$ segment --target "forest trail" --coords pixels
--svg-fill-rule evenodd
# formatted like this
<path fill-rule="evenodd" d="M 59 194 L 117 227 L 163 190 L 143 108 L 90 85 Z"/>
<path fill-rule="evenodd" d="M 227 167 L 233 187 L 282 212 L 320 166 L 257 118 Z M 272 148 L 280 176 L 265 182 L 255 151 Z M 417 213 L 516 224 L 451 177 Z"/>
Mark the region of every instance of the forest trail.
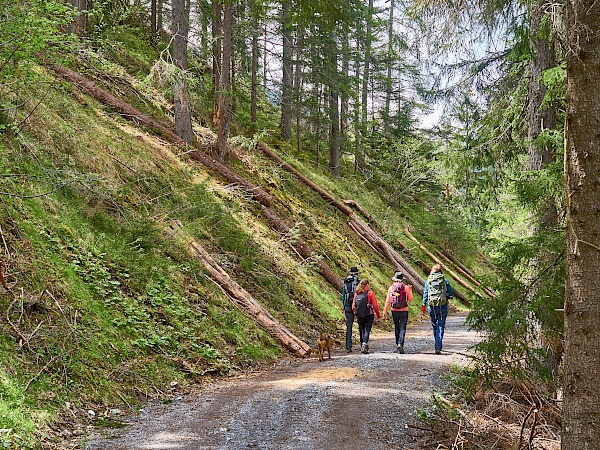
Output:
<path fill-rule="evenodd" d="M 169 405 L 151 405 L 129 421 L 130 426 L 124 429 L 102 430 L 88 441 L 86 448 L 90 450 L 110 449 L 114 450 L 153 449 L 191 450 L 292 449 L 302 450 L 415 449 L 422 448 L 432 435 L 404 425 L 418 423 L 418 410 L 427 404 L 433 390 L 443 391 L 445 386 L 442 376 L 453 365 L 469 364 L 468 347 L 478 341 L 478 335 L 465 326 L 465 313 L 449 314 L 441 356 L 434 353 L 431 326 L 427 320 L 408 326 L 404 355 L 393 353 L 394 341 L 393 333 L 382 331 L 375 325 L 370 344 L 370 354 L 360 354 L 356 345 L 353 354 L 337 349 L 332 354 L 332 359 L 319 362 L 315 356 L 306 360 L 282 361 L 271 370 L 208 385 L 199 393 L 185 397 Z"/>

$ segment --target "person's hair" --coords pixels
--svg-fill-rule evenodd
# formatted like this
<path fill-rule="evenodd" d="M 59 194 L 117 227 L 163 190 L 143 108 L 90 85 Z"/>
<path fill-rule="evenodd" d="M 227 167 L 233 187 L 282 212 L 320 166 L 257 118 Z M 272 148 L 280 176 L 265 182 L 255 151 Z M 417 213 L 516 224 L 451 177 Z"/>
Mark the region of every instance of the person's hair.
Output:
<path fill-rule="evenodd" d="M 431 270 L 430 275 L 435 273 L 438 272 L 442 272 L 442 265 L 437 263 L 433 265 Z"/>
<path fill-rule="evenodd" d="M 360 294 L 364 292 L 366 290 L 366 286 L 369 284 L 369 280 L 367 279 L 362 279 L 357 286 L 356 290 L 356 294 Z"/>

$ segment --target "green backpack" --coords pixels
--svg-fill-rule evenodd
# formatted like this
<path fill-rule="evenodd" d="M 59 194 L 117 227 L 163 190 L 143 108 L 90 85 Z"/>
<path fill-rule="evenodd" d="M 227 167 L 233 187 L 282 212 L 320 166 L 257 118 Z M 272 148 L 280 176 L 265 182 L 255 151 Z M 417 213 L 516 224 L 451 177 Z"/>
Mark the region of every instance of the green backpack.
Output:
<path fill-rule="evenodd" d="M 444 277 L 442 273 L 436 273 L 429 276 L 428 279 L 429 284 L 428 289 L 428 297 L 427 301 L 429 306 L 440 306 L 444 305 L 448 303 L 447 292 L 447 286 Z"/>

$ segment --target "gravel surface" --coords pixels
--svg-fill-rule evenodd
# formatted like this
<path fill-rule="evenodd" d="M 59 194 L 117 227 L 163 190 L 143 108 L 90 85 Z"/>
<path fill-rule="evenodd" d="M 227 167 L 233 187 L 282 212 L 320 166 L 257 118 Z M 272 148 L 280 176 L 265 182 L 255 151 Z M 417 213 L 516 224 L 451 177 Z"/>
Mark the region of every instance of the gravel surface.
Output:
<path fill-rule="evenodd" d="M 349 354 L 342 350 L 333 350 L 332 359 L 319 362 L 315 356 L 303 361 L 281 361 L 272 370 L 216 383 L 206 387 L 198 394 L 188 396 L 168 405 L 148 406 L 141 414 L 130 419 L 130 426 L 123 429 L 96 430 L 87 443 L 88 450 L 162 449 L 201 450 L 273 449 L 288 450 L 419 449 L 424 440 L 422 432 L 404 424 L 418 424 L 418 410 L 427 406 L 433 390 L 443 391 L 445 383 L 441 376 L 454 364 L 468 364 L 467 348 L 477 341 L 477 335 L 464 326 L 465 314 L 451 314 L 448 318 L 442 355 L 435 355 L 433 348 L 433 335 L 428 321 L 408 326 L 404 354 L 391 353 L 394 347 L 393 333 L 385 332 L 375 326 L 371 337 L 369 354 L 361 354 L 357 347 Z"/>

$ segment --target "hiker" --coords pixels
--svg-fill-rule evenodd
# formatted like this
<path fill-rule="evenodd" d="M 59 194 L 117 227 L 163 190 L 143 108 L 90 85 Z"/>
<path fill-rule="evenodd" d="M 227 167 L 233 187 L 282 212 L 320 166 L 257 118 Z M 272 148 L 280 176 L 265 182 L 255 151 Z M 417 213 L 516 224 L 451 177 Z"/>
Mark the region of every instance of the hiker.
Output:
<path fill-rule="evenodd" d="M 425 283 L 422 302 L 422 314 L 427 315 L 426 305 L 427 305 L 432 326 L 435 343 L 435 353 L 439 355 L 442 349 L 442 341 L 444 333 L 445 324 L 448 312 L 448 300 L 453 297 L 453 290 L 449 282 L 443 277 L 441 264 L 435 264 L 432 268 L 429 277 Z"/>
<path fill-rule="evenodd" d="M 354 296 L 359 280 L 358 276 L 359 272 L 358 268 L 353 266 L 343 282 L 342 295 L 342 302 L 346 319 L 346 349 L 347 353 L 352 352 L 352 330 L 354 319 L 354 313 L 352 307 Z"/>
<path fill-rule="evenodd" d="M 361 353 L 365 354 L 369 353 L 369 347 L 368 342 L 374 319 L 375 314 L 380 319 L 380 314 L 378 304 L 374 293 L 370 288 L 369 280 L 364 279 L 359 282 L 356 290 L 352 307 L 358 323 L 359 329 L 361 349 Z"/>
<path fill-rule="evenodd" d="M 387 320 L 387 315 L 388 309 L 391 309 L 391 313 L 394 324 L 395 338 L 396 347 L 394 353 L 404 354 L 404 344 L 407 324 L 408 322 L 408 303 L 412 301 L 412 286 L 403 284 L 404 276 L 402 272 L 397 271 L 392 278 L 393 283 L 388 289 L 383 314 L 383 321 Z"/>

